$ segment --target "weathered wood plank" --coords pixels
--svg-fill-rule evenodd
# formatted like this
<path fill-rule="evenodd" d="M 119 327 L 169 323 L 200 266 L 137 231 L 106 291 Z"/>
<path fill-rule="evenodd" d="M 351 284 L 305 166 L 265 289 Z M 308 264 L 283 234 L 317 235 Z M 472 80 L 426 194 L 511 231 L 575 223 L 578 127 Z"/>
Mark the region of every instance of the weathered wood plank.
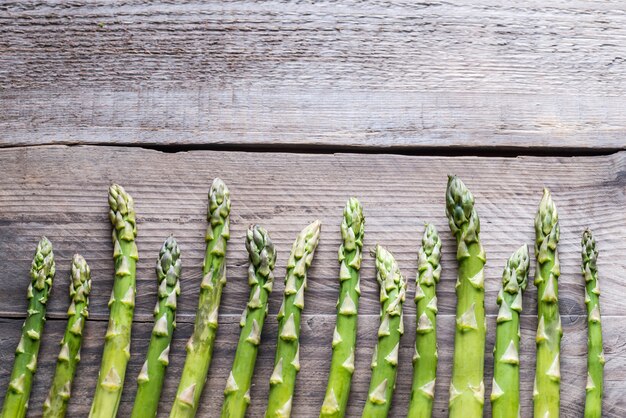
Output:
<path fill-rule="evenodd" d="M 0 313 L 5 316 L 23 315 L 26 302 L 12 298 L 25 292 L 31 258 L 38 238 L 45 234 L 52 240 L 59 264 L 55 292 L 59 294 L 50 301 L 51 316 L 64 315 L 70 258 L 79 250 L 91 264 L 93 279 L 92 318 L 106 318 L 113 274 L 106 188 L 113 181 L 122 183 L 136 200 L 139 246 L 137 320 L 150 321 L 156 289 L 153 267 L 160 244 L 171 233 L 176 235 L 183 252 L 181 315 L 190 316 L 195 310 L 203 255 L 207 192 L 213 177 L 220 175 L 232 191 L 232 236 L 227 257 L 229 282 L 224 292 L 223 314 L 238 314 L 242 308 L 242 295 L 247 292 L 244 234 L 248 225 L 257 222 L 268 228 L 278 249 L 277 276 L 281 279 L 294 236 L 305 224 L 319 217 L 323 222 L 321 242 L 311 274 L 310 297 L 317 301 L 315 314 L 334 313 L 337 269 L 336 253 L 340 240 L 339 225 L 345 200 L 353 194 L 363 201 L 367 221 L 365 247 L 370 250 L 377 242 L 388 246 L 395 254 L 407 278 L 415 278 L 417 249 L 424 222 L 435 222 L 443 238 L 443 275 L 439 289 L 441 313 L 455 313 L 454 283 L 456 271 L 455 248 L 444 213 L 446 173 L 460 173 L 475 194 L 477 210 L 482 220 L 482 237 L 487 253 L 487 301 L 495 301 L 505 260 L 520 244 L 534 242 L 533 222 L 543 185 L 551 187 L 560 214 L 562 235 L 560 244 L 562 313 L 577 315 L 585 313 L 580 265 L 580 235 L 585 226 L 593 227 L 601 253 L 599 264 L 604 289 L 603 312 L 610 315 L 626 315 L 626 302 L 618 290 L 626 273 L 622 255 L 626 252 L 626 218 L 624 214 L 624 154 L 604 157 L 566 158 L 461 158 L 342 154 L 332 155 L 212 152 L 198 151 L 172 154 L 137 149 L 57 146 L 0 150 L 0 162 L 5 174 L 0 189 L 0 268 L 5 274 L 6 297 L 0 299 Z M 366 255 L 363 264 L 363 313 L 378 314 L 378 300 L 373 259 Z M 530 291 L 527 306 L 535 307 L 535 291 Z M 496 314 L 496 302 L 487 304 L 487 313 Z M 276 308 L 281 297 L 276 293 L 270 301 Z"/>
<path fill-rule="evenodd" d="M 400 0 L 323 2 L 305 2 L 242 0 L 216 3 L 195 1 L 151 2 L 140 0 L 113 3 L 32 1 L 5 1 L 0 8 L 0 107 L 0 145 L 55 143 L 263 146 L 354 147 L 407 149 L 484 147 L 489 148 L 593 150 L 626 149 L 624 118 L 626 84 L 623 79 L 626 14 L 619 2 L 555 1 L 547 9 L 542 2 L 513 3 L 484 0 L 473 2 L 413 3 Z"/>
<path fill-rule="evenodd" d="M 306 314 L 303 321 L 301 356 L 302 368 L 298 378 L 293 417 L 316 417 L 323 399 L 327 376 L 334 316 Z M 586 330 L 585 321 L 575 317 L 564 317 L 564 335 L 562 355 L 562 417 L 567 418 L 581 417 L 583 411 L 586 375 Z M 610 418 L 622 418 L 626 413 L 626 402 L 623 396 L 623 383 L 625 376 L 626 346 L 620 336 L 624 317 L 606 316 L 603 323 L 607 356 L 605 387 L 604 416 Z M 237 315 L 224 315 L 221 319 L 212 365 L 198 416 L 218 416 L 222 401 L 222 392 L 231 366 L 239 330 Z M 101 339 L 106 330 L 106 322 L 90 320 L 87 324 L 87 336 L 75 382 L 73 395 L 69 409 L 70 416 L 87 416 L 94 390 L 94 377 L 98 372 L 101 353 Z M 367 396 L 370 373 L 369 367 L 379 319 L 375 316 L 360 316 L 355 376 L 348 411 L 350 417 L 359 417 Z M 38 417 L 54 371 L 58 346 L 64 327 L 64 321 L 51 320 L 47 323 L 31 400 L 29 417 Z M 277 324 L 272 316 L 265 327 L 252 388 L 249 416 L 254 417 L 262 416 L 266 406 L 270 375 L 272 370 Z M 438 371 L 434 417 L 447 417 L 447 404 L 452 360 L 454 316 L 440 316 L 439 329 L 440 365 Z M 415 318 L 406 315 L 407 331 L 401 341 L 399 376 L 390 416 L 405 416 L 410 395 Z M 522 322 L 521 379 L 522 416 L 530 416 L 532 409 L 532 384 L 534 377 L 534 337 L 536 326 L 536 318 L 525 317 Z M 152 324 L 136 323 L 133 331 L 132 354 L 120 408 L 120 416 L 128 416 L 132 407 L 136 386 L 136 379 L 144 359 Z M 184 346 L 192 330 L 191 323 L 181 322 L 175 334 L 165 386 L 160 403 L 160 416 L 167 417 L 174 396 L 185 356 Z M 14 319 L 0 319 L 0 358 L 5 365 L 11 364 L 14 349 L 20 334 L 21 321 Z M 489 330 L 485 366 L 485 380 L 488 394 L 493 371 L 491 350 L 494 342 L 495 317 L 490 316 L 488 326 Z M 4 396 L 10 372 L 9 367 L 1 367 L 0 372 L 0 397 Z M 485 416 L 489 416 L 490 405 L 487 401 Z"/>
<path fill-rule="evenodd" d="M 620 328 L 626 314 L 621 279 L 625 272 L 624 170 L 626 154 L 573 158 L 480 158 L 412 157 L 388 155 L 337 154 L 331 155 L 191 151 L 173 154 L 147 150 L 106 147 L 43 146 L 0 150 L 4 180 L 0 185 L 0 268 L 2 275 L 0 360 L 9 365 L 25 307 L 24 297 L 30 260 L 38 237 L 45 233 L 53 242 L 59 268 L 49 308 L 51 318 L 63 318 L 66 309 L 69 260 L 79 250 L 92 266 L 93 286 L 90 328 L 77 386 L 90 400 L 94 376 L 97 371 L 112 279 L 110 231 L 107 215 L 106 190 L 111 181 L 120 181 L 135 198 L 138 217 L 140 262 L 133 353 L 122 410 L 129 411 L 134 393 L 134 381 L 146 349 L 156 288 L 153 265 L 161 240 L 173 232 L 181 245 L 184 262 L 178 333 L 173 349 L 171 375 L 176 377 L 184 359 L 184 343 L 190 332 L 196 306 L 204 244 L 206 193 L 213 177 L 220 175 L 230 187 L 232 195 L 232 237 L 228 252 L 228 284 L 223 295 L 222 322 L 203 411 L 213 416 L 221 403 L 221 391 L 229 368 L 238 331 L 236 322 L 247 298 L 246 261 L 243 238 L 247 225 L 256 221 L 268 228 L 278 248 L 277 276 L 280 281 L 293 237 L 305 223 L 319 217 L 324 223 L 321 242 L 311 270 L 303 332 L 303 367 L 295 409 L 299 416 L 314 416 L 323 396 L 337 290 L 337 261 L 341 212 L 347 196 L 357 195 L 366 207 L 366 249 L 378 242 L 391 248 L 410 282 L 409 297 L 414 293 L 415 257 L 423 222 L 432 221 L 439 227 L 444 243 L 442 279 L 438 290 L 441 319 L 441 365 L 437 401 L 437 416 L 445 416 L 453 333 L 451 326 L 455 309 L 454 285 L 456 270 L 454 243 L 448 231 L 443 208 L 446 173 L 460 173 L 475 195 L 488 261 L 486 269 L 487 313 L 496 315 L 495 300 L 504 261 L 521 243 L 533 243 L 533 220 L 543 185 L 550 186 L 560 212 L 562 237 L 560 247 L 562 274 L 560 284 L 561 310 L 565 317 L 563 408 L 564 417 L 580 417 L 584 392 L 585 339 L 583 289 L 579 268 L 579 240 L 583 227 L 593 227 L 601 252 L 599 263 L 603 292 L 602 299 L 607 347 L 607 417 L 623 417 L 626 409 L 622 394 L 624 348 Z M 375 338 L 378 299 L 372 259 L 366 256 L 363 264 L 362 297 L 358 368 L 350 414 L 357 417 L 365 400 L 369 377 L 367 366 Z M 531 284 L 526 298 L 524 320 L 523 401 L 529 409 L 532 386 L 536 291 Z M 251 417 L 263 412 L 272 359 L 276 326 L 269 320 L 255 384 Z M 43 400 L 63 322 L 52 319 L 45 338 L 39 376 L 32 404 L 35 413 Z M 408 399 L 412 330 L 403 339 L 401 378 L 396 399 L 395 415 L 402 415 Z M 283 284 L 278 282 L 270 301 L 271 316 L 278 312 Z M 167 409 L 178 379 L 173 376 L 165 390 L 163 410 Z M 406 306 L 407 330 L 414 329 L 414 305 L 409 300 Z M 8 367 L 0 367 L 0 392 L 7 386 Z M 71 405 L 75 414 L 84 415 L 89 402 Z M 489 389 L 491 362 L 491 345 L 487 345 L 487 385 Z"/>

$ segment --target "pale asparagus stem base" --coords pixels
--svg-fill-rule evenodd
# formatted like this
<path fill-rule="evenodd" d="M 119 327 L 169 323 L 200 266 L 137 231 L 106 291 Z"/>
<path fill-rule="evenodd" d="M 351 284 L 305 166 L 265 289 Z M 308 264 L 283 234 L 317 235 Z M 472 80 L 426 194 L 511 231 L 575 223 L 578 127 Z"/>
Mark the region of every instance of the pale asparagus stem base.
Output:
<path fill-rule="evenodd" d="M 344 208 L 344 216 L 341 224 L 342 244 L 339 249 L 338 258 L 340 265 L 339 274 L 340 290 L 337 305 L 337 319 L 333 336 L 331 365 L 325 397 L 320 413 L 320 418 L 344 417 L 348 401 L 354 368 L 356 345 L 358 311 L 360 292 L 360 271 L 364 231 L 365 224 L 361 205 L 357 199 L 351 197 Z M 354 306 L 354 310 L 346 308 L 351 302 Z"/>
<path fill-rule="evenodd" d="M 261 334 L 268 311 L 268 299 L 273 287 L 274 276 L 273 271 L 276 259 L 276 252 L 269 235 L 265 229 L 257 225 L 253 225 L 248 229 L 246 237 L 246 246 L 249 256 L 248 283 L 250 287 L 250 296 L 240 322 L 241 330 L 238 344 L 232 369 L 229 375 L 224 392 L 224 400 L 221 414 L 222 418 L 244 418 L 250 401 L 250 389 L 259 347 L 261 340 Z"/>
<path fill-rule="evenodd" d="M 283 302 L 277 317 L 279 324 L 274 370 L 270 378 L 270 389 L 267 409 L 265 414 L 266 418 L 286 418 L 290 416 L 297 373 L 300 369 L 299 353 L 300 349 L 299 345 L 301 312 L 304 308 L 304 293 L 307 286 L 307 272 L 313 259 L 319 240 L 321 224 L 318 220 L 303 229 L 297 237 L 293 245 L 287 264 Z"/>
<path fill-rule="evenodd" d="M 537 349 L 536 354 L 537 358 L 535 379 L 533 395 L 534 403 L 534 417 L 559 418 L 560 402 L 560 343 L 562 335 L 562 328 L 558 300 L 558 278 L 560 274 L 560 268 L 557 247 L 559 236 L 559 228 L 557 211 L 549 192 L 546 188 L 535 220 L 536 241 L 535 246 L 535 254 L 537 261 L 536 271 L 534 283 L 538 290 L 538 325 L 536 337 Z"/>
<path fill-rule="evenodd" d="M 390 408 L 397 375 L 399 345 L 400 339 L 404 332 L 403 315 L 403 303 L 405 299 L 406 283 L 392 254 L 377 244 L 376 254 L 377 280 L 379 284 L 381 305 L 380 326 L 378 332 L 378 341 L 373 355 L 371 367 L 372 371 L 367 399 L 362 416 L 368 418 L 383 418 L 387 416 Z"/>
<path fill-rule="evenodd" d="M 440 260 L 441 254 L 441 241 L 434 225 L 427 223 L 422 239 L 422 245 L 418 252 L 418 268 L 415 297 L 416 307 L 416 332 L 415 349 L 413 357 L 413 376 L 411 394 L 408 412 L 408 417 L 415 418 L 431 418 L 435 394 L 436 375 L 438 359 L 436 322 L 437 308 L 436 286 L 439 281 L 441 270 Z"/>
<path fill-rule="evenodd" d="M 220 301 L 223 287 L 226 283 L 226 272 L 225 259 L 227 242 L 230 237 L 230 195 L 228 189 L 222 180 L 215 178 L 209 192 L 209 207 L 207 213 L 208 226 L 205 239 L 206 243 L 205 258 L 203 264 L 203 276 L 200 288 L 199 300 L 193 332 L 186 346 L 187 355 L 176 395 L 169 418 L 190 418 L 195 416 L 206 380 L 212 357 L 213 346 L 216 334 Z"/>
<path fill-rule="evenodd" d="M 600 296 L 600 289 L 598 281 L 597 262 L 598 253 L 595 241 L 590 230 L 586 229 L 583 234 L 582 243 L 582 271 L 585 282 L 585 299 L 588 315 L 588 357 L 587 361 L 588 369 L 584 418 L 602 418 L 603 379 L 605 359 L 604 354 L 599 300 Z"/>

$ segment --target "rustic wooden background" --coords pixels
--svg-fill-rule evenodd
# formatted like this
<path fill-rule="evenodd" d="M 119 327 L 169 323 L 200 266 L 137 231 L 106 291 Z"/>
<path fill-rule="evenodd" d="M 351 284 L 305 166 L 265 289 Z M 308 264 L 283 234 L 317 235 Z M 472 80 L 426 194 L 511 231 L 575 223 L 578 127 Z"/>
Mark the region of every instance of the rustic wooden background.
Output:
<path fill-rule="evenodd" d="M 129 415 L 151 328 L 156 286 L 153 267 L 161 242 L 172 232 L 182 247 L 184 270 L 178 324 L 160 410 L 166 417 L 174 395 L 196 309 L 203 251 L 207 191 L 214 176 L 223 177 L 232 192 L 232 236 L 228 250 L 228 284 L 223 295 L 216 351 L 199 416 L 217 416 L 238 336 L 238 319 L 247 297 L 244 233 L 251 222 L 268 228 L 279 250 L 276 277 L 282 279 L 289 248 L 299 229 L 317 217 L 323 221 L 322 239 L 311 271 L 302 332 L 302 365 L 293 412 L 296 417 L 317 417 L 326 382 L 337 291 L 339 225 L 346 198 L 356 195 L 366 207 L 366 249 L 380 242 L 395 253 L 413 295 L 417 250 L 424 222 L 435 222 L 444 240 L 443 275 L 438 289 L 440 352 L 435 417 L 446 417 L 453 342 L 455 251 L 444 214 L 446 173 L 459 173 L 474 193 L 487 255 L 486 302 L 489 324 L 485 382 L 490 392 L 497 290 L 505 260 L 521 243 L 533 244 L 533 220 L 543 186 L 551 187 L 561 218 L 561 312 L 565 331 L 562 358 L 562 417 L 581 417 L 586 376 L 586 325 L 579 251 L 583 227 L 593 227 L 598 243 L 606 358 L 604 417 L 626 417 L 626 341 L 622 334 L 626 311 L 622 278 L 626 276 L 626 138 L 626 10 L 619 1 L 505 2 L 482 0 L 471 3 L 383 1 L 296 2 L 247 0 L 218 2 L 130 0 L 116 3 L 80 0 L 69 2 L 43 1 L 5 1 L 0 4 L 0 267 L 0 398 L 5 391 L 26 307 L 25 293 L 31 257 L 41 234 L 52 240 L 57 260 L 57 274 L 28 416 L 40 417 L 65 323 L 69 263 L 75 251 L 83 254 L 92 267 L 93 285 L 91 316 L 70 407 L 71 417 L 88 415 L 108 312 L 106 305 L 114 277 L 106 192 L 110 182 L 120 182 L 135 197 L 139 232 L 138 290 L 131 358 L 119 416 Z M 358 349 L 349 416 L 360 416 L 369 383 L 369 361 L 376 338 L 378 303 L 373 259 L 366 255 L 363 264 Z M 263 415 L 273 360 L 282 283 L 276 283 L 257 365 L 249 417 Z M 531 416 L 537 290 L 531 284 L 526 294 L 522 325 L 522 416 Z M 404 416 L 409 403 L 415 306 L 407 297 L 399 373 L 392 416 Z"/>

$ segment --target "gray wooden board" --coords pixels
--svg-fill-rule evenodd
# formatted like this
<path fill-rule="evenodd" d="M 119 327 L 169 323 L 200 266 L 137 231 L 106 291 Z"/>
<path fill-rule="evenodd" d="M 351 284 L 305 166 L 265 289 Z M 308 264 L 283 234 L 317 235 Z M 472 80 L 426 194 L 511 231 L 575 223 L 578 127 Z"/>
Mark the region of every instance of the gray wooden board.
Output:
<path fill-rule="evenodd" d="M 593 228 L 601 253 L 599 261 L 607 363 L 605 417 L 626 416 L 623 388 L 626 350 L 621 330 L 626 314 L 623 286 L 626 224 L 624 188 L 626 153 L 594 157 L 455 158 L 349 154 L 295 154 L 196 151 L 173 153 L 113 147 L 41 146 L 0 150 L 3 180 L 0 186 L 0 268 L 1 272 L 0 320 L 0 393 L 6 389 L 8 375 L 26 304 L 25 295 L 31 258 L 38 238 L 45 234 L 53 242 L 58 268 L 31 406 L 31 416 L 38 416 L 51 377 L 66 310 L 69 263 L 73 252 L 81 252 L 92 266 L 93 288 L 84 357 L 78 373 L 71 410 L 80 417 L 87 412 L 92 397 L 108 311 L 106 307 L 113 276 L 106 190 L 110 182 L 119 182 L 134 196 L 138 218 L 138 289 L 132 354 L 120 416 L 126 416 L 131 408 L 138 371 L 146 351 L 156 293 L 153 267 L 160 244 L 171 232 L 177 237 L 183 253 L 183 277 L 177 331 L 160 411 L 166 416 L 184 360 L 184 344 L 191 332 L 197 298 L 204 247 L 206 196 L 211 180 L 218 175 L 229 185 L 232 197 L 232 235 L 228 249 L 228 284 L 224 292 L 216 350 L 201 410 L 204 416 L 215 416 L 221 405 L 222 392 L 238 336 L 237 321 L 247 299 L 246 260 L 243 238 L 248 224 L 259 223 L 269 229 L 278 251 L 275 292 L 270 297 L 270 312 L 255 376 L 250 416 L 260 416 L 264 410 L 276 334 L 275 316 L 280 304 L 285 263 L 293 238 L 305 224 L 319 217 L 323 223 L 321 241 L 311 270 L 302 331 L 302 365 L 294 408 L 295 416 L 315 416 L 322 401 L 328 365 L 337 291 L 339 227 L 343 205 L 354 194 L 364 203 L 366 218 L 366 250 L 380 242 L 393 252 L 410 284 L 405 313 L 407 331 L 402 341 L 399 381 L 394 403 L 393 416 L 404 415 L 408 402 L 415 309 L 413 299 L 417 249 L 424 222 L 435 222 L 443 238 L 443 274 L 438 290 L 440 312 L 439 337 L 441 351 L 435 417 L 446 416 L 453 341 L 455 250 L 444 213 L 446 173 L 458 173 L 475 194 L 488 261 L 486 268 L 486 308 L 489 318 L 489 341 L 486 348 L 485 383 L 490 392 L 496 297 L 505 260 L 521 243 L 533 244 L 533 220 L 543 185 L 551 188 L 561 218 L 561 311 L 564 321 L 562 408 L 563 417 L 580 417 L 584 401 L 586 336 L 583 282 L 579 269 L 580 234 L 585 226 Z M 368 364 L 376 337 L 378 298 L 372 257 L 363 257 L 357 368 L 349 413 L 358 416 L 365 401 L 369 378 Z M 523 317 L 522 386 L 523 414 L 531 414 L 536 290 L 531 284 L 526 295 Z"/>
<path fill-rule="evenodd" d="M 359 147 L 418 150 L 422 148 L 560 149 L 596 151 L 625 148 L 626 83 L 623 76 L 625 64 L 626 12 L 621 2 L 553 1 L 548 8 L 543 1 L 406 2 L 402 0 L 317 2 L 238 0 L 223 2 L 182 1 L 150 2 L 143 0 L 109 2 L 4 1 L 0 7 L 0 146 L 51 143 L 282 147 Z"/>

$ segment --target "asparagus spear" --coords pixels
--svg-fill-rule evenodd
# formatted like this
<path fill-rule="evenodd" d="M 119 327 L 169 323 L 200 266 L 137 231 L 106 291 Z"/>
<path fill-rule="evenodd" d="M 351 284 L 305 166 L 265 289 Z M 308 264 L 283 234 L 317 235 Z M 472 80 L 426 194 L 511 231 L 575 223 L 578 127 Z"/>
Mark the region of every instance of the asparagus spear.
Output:
<path fill-rule="evenodd" d="M 169 363 L 170 344 L 176 324 L 175 319 L 177 304 L 177 297 L 180 293 L 180 285 L 179 281 L 181 270 L 180 250 L 174 237 L 170 236 L 165 241 L 160 251 L 156 266 L 156 272 L 158 284 L 158 300 L 154 311 L 155 323 L 152 333 L 146 360 L 143 365 L 137 380 L 138 388 L 131 416 L 132 418 L 152 417 L 156 416 L 166 368 Z"/>
<path fill-rule="evenodd" d="M 374 352 L 371 365 L 372 369 L 369 392 L 362 416 L 367 418 L 386 417 L 391 406 L 392 397 L 396 382 L 400 336 L 404 333 L 403 316 L 402 310 L 406 291 L 406 283 L 392 254 L 379 245 L 376 245 L 376 256 L 377 278 L 380 290 L 381 312 L 381 322 L 378 332 L 378 342 Z"/>
<path fill-rule="evenodd" d="M 33 376 L 36 370 L 38 353 L 40 345 L 40 341 L 44 326 L 47 300 L 52 287 L 53 280 L 55 273 L 55 265 L 52 245 L 46 237 L 42 237 L 37 246 L 30 273 L 31 279 L 27 292 L 28 302 L 27 318 L 24 323 L 20 340 L 15 353 L 15 359 L 10 381 L 5 398 L 2 413 L 2 418 L 18 418 L 25 417 L 27 411 Z"/>
<path fill-rule="evenodd" d="M 209 223 L 206 234 L 206 249 L 203 267 L 203 277 L 200 287 L 199 303 L 193 333 L 186 346 L 187 356 L 174 403 L 170 414 L 170 418 L 195 417 L 200 397 L 204 387 L 211 361 L 213 346 L 218 325 L 218 313 L 222 290 L 226 282 L 226 267 L 225 260 L 227 241 L 230 236 L 229 228 L 230 200 L 229 190 L 221 179 L 215 178 L 209 192 L 209 205 L 207 215 L 207 219 Z"/>
<path fill-rule="evenodd" d="M 483 380 L 485 340 L 486 334 L 484 303 L 484 273 L 483 269 L 486 259 L 484 250 L 479 238 L 480 222 L 474 207 L 474 196 L 457 176 L 449 176 L 446 196 L 446 212 L 451 230 L 457 241 L 458 278 L 456 284 L 457 305 L 454 355 L 452 376 L 450 388 L 449 413 L 450 418 L 467 418 L 482 417 L 484 401 L 484 384 Z"/>
<path fill-rule="evenodd" d="M 65 417 L 71 392 L 72 383 L 77 366 L 80 359 L 83 329 L 88 316 L 89 295 L 91 288 L 90 268 L 82 256 L 76 254 L 73 258 L 70 277 L 69 293 L 72 301 L 68 309 L 68 321 L 65 333 L 61 343 L 61 350 L 58 356 L 56 370 L 48 396 L 43 406 L 43 418 Z"/>
<path fill-rule="evenodd" d="M 534 416 L 544 418 L 555 418 L 559 416 L 560 402 L 560 343 L 562 335 L 562 329 L 558 301 L 558 279 L 560 272 L 557 248 L 559 237 L 559 228 L 557 211 L 548 190 L 544 188 L 544 192 L 535 221 L 536 240 L 535 247 L 535 253 L 537 261 L 536 272 L 534 283 L 538 289 L 538 325 L 536 337 L 537 349 L 536 372 L 534 394 Z"/>
<path fill-rule="evenodd" d="M 418 253 L 418 273 L 416 283 L 416 293 L 415 297 L 417 325 L 416 330 L 415 353 L 413 357 L 413 381 L 408 416 L 428 418 L 432 416 L 438 356 L 437 350 L 436 323 L 437 306 L 436 285 L 439 281 L 441 272 L 440 258 L 441 254 L 441 241 L 434 225 L 427 223 L 422 240 L 422 246 Z"/>
<path fill-rule="evenodd" d="M 321 226 L 320 221 L 314 221 L 300 232 L 293 245 L 287 264 L 283 303 L 278 314 L 279 327 L 274 370 L 270 379 L 270 390 L 267 410 L 265 414 L 266 418 L 287 418 L 291 415 L 292 400 L 297 374 L 300 368 L 299 355 L 299 341 L 301 312 L 304 307 L 304 292 L 307 286 L 307 271 L 312 262 L 315 250 L 318 244 Z"/>
<path fill-rule="evenodd" d="M 598 282 L 597 267 L 596 263 L 598 254 L 592 232 L 588 229 L 583 232 L 582 243 L 582 272 L 586 282 L 585 295 L 585 301 L 588 313 L 588 372 L 587 389 L 584 418 L 600 418 L 602 414 L 603 379 L 604 358 L 602 332 L 600 316 L 599 297 L 600 292 Z"/>
<path fill-rule="evenodd" d="M 267 306 L 269 295 L 272 290 L 274 278 L 273 271 L 276 259 L 276 252 L 269 235 L 265 229 L 257 225 L 253 225 L 248 229 L 246 239 L 246 246 L 249 256 L 248 282 L 251 287 L 249 300 L 243 312 L 240 326 L 242 327 L 233 365 L 224 393 L 225 397 L 221 417 L 226 418 L 243 418 L 250 400 L 250 388 L 258 351 L 258 347 L 261 341 L 261 333 L 267 313 Z"/>
<path fill-rule="evenodd" d="M 357 331 L 357 315 L 360 292 L 360 280 L 359 271 L 361 264 L 364 229 L 364 220 L 361 205 L 357 199 L 350 197 L 344 210 L 344 216 L 341 226 L 343 242 L 339 250 L 340 274 L 339 272 L 340 290 L 337 306 L 337 319 L 332 346 L 333 352 L 325 398 L 320 413 L 320 418 L 341 417 L 345 415 L 354 368 L 354 361 Z M 342 310 L 343 302 L 347 299 L 353 302 L 354 310 Z"/>
<path fill-rule="evenodd" d="M 110 317 L 105 339 L 101 364 L 97 385 L 90 413 L 90 418 L 112 418 L 116 416 L 122 392 L 126 369 L 130 354 L 131 329 L 135 303 L 136 283 L 135 271 L 138 254 L 135 238 L 137 233 L 133 198 L 120 186 L 114 183 L 109 189 L 109 203 L 110 209 L 109 216 L 113 227 L 112 238 L 114 249 L 113 255 L 115 262 L 115 279 L 111 296 L 109 301 Z"/>
<path fill-rule="evenodd" d="M 502 276 L 502 287 L 498 295 L 497 302 L 500 307 L 497 319 L 496 334 L 496 341 L 494 351 L 494 375 L 491 394 L 492 414 L 493 418 L 521 417 L 520 407 L 519 378 L 520 314 L 522 310 L 522 294 L 527 285 L 529 264 L 528 245 L 523 245 L 508 260 Z"/>

